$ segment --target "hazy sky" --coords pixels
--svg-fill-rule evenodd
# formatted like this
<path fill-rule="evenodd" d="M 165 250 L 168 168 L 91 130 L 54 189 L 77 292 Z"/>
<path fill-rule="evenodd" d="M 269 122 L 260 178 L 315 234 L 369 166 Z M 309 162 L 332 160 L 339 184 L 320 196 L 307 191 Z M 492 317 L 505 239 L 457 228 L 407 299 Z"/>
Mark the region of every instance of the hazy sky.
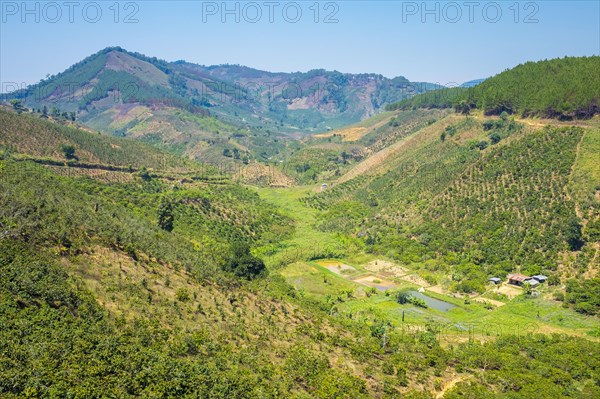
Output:
<path fill-rule="evenodd" d="M 600 51 L 600 1 L 461 1 L 453 2 L 367 1 L 258 1 L 254 2 L 168 1 L 83 1 L 29 2 L 1 0 L 0 55 L 0 82 L 35 83 L 48 74 L 55 74 L 106 46 L 117 46 L 171 61 L 181 59 L 206 65 L 229 63 L 273 71 L 305 71 L 318 68 L 356 73 L 379 73 L 389 77 L 402 75 L 413 81 L 426 81 L 444 84 L 491 76 L 525 61 L 567 56 L 598 55 Z"/>

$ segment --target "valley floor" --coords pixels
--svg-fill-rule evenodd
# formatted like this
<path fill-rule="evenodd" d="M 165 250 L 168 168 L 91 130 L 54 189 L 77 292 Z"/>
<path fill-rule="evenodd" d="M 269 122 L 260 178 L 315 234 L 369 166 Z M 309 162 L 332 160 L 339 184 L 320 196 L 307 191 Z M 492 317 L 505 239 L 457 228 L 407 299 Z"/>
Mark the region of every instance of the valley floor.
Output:
<path fill-rule="evenodd" d="M 297 224 L 294 236 L 280 244 L 278 249 L 268 257 L 270 263 L 291 284 L 304 295 L 330 304 L 332 313 L 369 323 L 375 318 L 390 320 L 398 331 L 422 330 L 434 323 L 439 333 L 439 338 L 442 343 L 460 342 L 472 338 L 485 340 L 505 334 L 558 333 L 584 337 L 597 340 L 598 321 L 597 317 L 587 317 L 562 306 L 562 303 L 552 299 L 553 287 L 543 286 L 539 288 L 537 297 L 526 297 L 522 288 L 510 285 L 505 281 L 498 286 L 490 284 L 483 294 L 469 295 L 450 292 L 443 284 L 431 285 L 414 270 L 376 255 L 364 253 L 350 240 L 342 235 L 318 230 L 316 226 L 320 211 L 305 205 L 301 199 L 318 191 L 318 186 L 303 186 L 283 189 L 275 188 L 256 189 L 263 199 L 280 207 Z M 449 304 L 453 308 L 447 311 L 435 309 L 435 305 L 424 308 L 408 304 L 401 305 L 396 302 L 395 293 L 400 290 L 417 291 L 430 298 Z"/>

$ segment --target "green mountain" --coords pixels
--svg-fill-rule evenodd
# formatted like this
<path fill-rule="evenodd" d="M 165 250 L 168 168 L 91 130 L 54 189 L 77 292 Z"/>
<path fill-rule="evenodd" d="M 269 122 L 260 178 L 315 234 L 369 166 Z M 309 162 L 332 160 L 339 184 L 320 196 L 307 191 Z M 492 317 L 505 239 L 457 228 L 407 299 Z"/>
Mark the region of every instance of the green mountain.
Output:
<path fill-rule="evenodd" d="M 499 115 L 503 112 L 528 117 L 541 117 L 565 120 L 588 119 L 600 112 L 599 104 L 600 80 L 597 72 L 600 68 L 600 56 L 572 57 L 534 62 L 529 62 L 503 72 L 472 87 L 467 88 L 463 87 L 437 90 L 386 106 L 388 110 L 401 109 L 409 109 L 414 107 L 437 108 L 455 107 L 465 112 L 471 109 L 483 110 L 486 115 Z"/>
<path fill-rule="evenodd" d="M 115 47 L 105 49 L 87 58 L 55 76 L 51 76 L 24 90 L 12 93 L 7 97 L 22 100 L 26 107 L 41 111 L 46 107 L 49 112 L 58 110 L 60 114 L 74 112 L 78 121 L 96 130 L 124 137 L 132 137 L 198 159 L 220 162 L 235 150 L 237 159 L 252 158 L 266 160 L 283 149 L 281 134 L 317 132 L 359 121 L 378 112 L 387 104 L 439 86 L 427 83 L 411 82 L 402 77 L 389 79 L 373 74 L 345 74 L 335 71 L 315 70 L 304 73 L 271 73 L 236 65 L 204 66 L 181 61 L 168 62 Z"/>

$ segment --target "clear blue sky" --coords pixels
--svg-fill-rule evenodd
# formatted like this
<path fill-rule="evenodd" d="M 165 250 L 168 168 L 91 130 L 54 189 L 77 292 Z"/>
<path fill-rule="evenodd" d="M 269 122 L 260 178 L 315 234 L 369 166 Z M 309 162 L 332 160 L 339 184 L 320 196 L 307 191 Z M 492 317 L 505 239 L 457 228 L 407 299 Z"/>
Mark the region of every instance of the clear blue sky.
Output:
<path fill-rule="evenodd" d="M 430 81 L 444 84 L 491 76 L 525 61 L 568 56 L 596 55 L 600 54 L 600 1 L 543 1 L 531 2 L 487 1 L 429 2 L 423 7 L 422 2 L 398 1 L 299 1 L 295 2 L 283 1 L 229 2 L 226 8 L 234 10 L 234 14 L 223 14 L 222 2 L 190 1 L 153 1 L 119 2 L 119 13 L 115 13 L 114 1 L 74 1 L 72 6 L 60 0 L 54 2 L 28 2 L 26 10 L 20 1 L 1 0 L 0 55 L 0 81 L 34 83 L 49 74 L 55 74 L 106 46 L 117 46 L 171 61 L 181 59 L 206 65 L 227 63 L 240 64 L 272 71 L 305 71 L 317 68 L 355 73 L 366 72 L 379 73 L 389 77 L 401 75 L 413 81 Z M 320 10 L 315 14 L 315 2 Z M 331 14 L 329 23 L 324 21 Z"/>

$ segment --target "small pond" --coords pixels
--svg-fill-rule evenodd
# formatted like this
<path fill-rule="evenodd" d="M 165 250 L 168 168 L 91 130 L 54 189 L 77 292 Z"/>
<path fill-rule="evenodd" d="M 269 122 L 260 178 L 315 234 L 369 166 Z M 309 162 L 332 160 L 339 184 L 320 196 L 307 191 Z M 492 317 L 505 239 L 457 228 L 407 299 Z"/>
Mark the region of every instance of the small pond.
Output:
<path fill-rule="evenodd" d="M 452 309 L 457 307 L 450 303 L 430 297 L 422 293 L 415 291 L 410 291 L 410 293 L 413 297 L 418 298 L 424 300 L 429 307 L 438 310 L 446 312 Z"/>

